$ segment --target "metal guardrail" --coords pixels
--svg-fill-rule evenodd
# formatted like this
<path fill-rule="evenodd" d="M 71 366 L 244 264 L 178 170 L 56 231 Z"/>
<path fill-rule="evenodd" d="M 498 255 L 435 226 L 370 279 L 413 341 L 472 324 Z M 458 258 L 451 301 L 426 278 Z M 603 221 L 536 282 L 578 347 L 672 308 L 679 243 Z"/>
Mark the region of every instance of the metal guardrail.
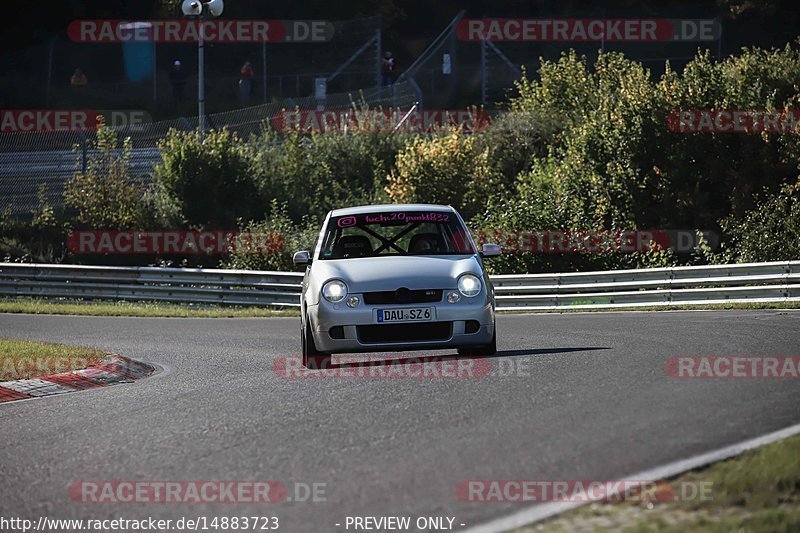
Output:
<path fill-rule="evenodd" d="M 777 302 L 800 301 L 800 261 L 678 267 L 574 273 L 517 275 L 500 275 L 492 277 L 498 310 L 512 310 L 535 309 L 539 310 L 576 309 L 589 309 L 756 302 Z"/>
<path fill-rule="evenodd" d="M 147 267 L 115 267 L 6 263 L 0 263 L 0 296 L 145 301 L 181 303 L 258 306 L 299 307 L 300 284 L 303 275 L 298 273 L 210 269 L 190 269 Z"/>
<path fill-rule="evenodd" d="M 624 270 L 577 273 L 508 275 L 492 276 L 498 311 L 530 310 L 591 309 L 724 303 L 800 301 L 800 261 Z M 0 263 L 0 296 L 172 302 L 179 303 L 290 307 L 298 307 L 302 273 L 235 270 L 140 267 L 113 267 L 10 263 Z"/>

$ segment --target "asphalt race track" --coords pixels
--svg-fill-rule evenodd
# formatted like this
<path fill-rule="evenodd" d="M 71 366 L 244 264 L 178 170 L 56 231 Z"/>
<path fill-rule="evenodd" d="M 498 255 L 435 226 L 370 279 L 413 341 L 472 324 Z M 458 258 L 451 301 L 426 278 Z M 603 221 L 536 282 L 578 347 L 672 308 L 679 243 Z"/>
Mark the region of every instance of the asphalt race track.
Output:
<path fill-rule="evenodd" d="M 131 384 L 0 405 L 1 515 L 29 518 L 163 518 L 231 516 L 278 516 L 282 531 L 345 531 L 346 516 L 453 516 L 456 531 L 523 509 L 525 504 L 462 502 L 455 492 L 459 481 L 472 479 L 611 480 L 800 423 L 800 379 L 675 379 L 665 371 L 668 358 L 681 355 L 800 356 L 800 311 L 759 311 L 505 315 L 498 318 L 498 354 L 488 375 L 473 379 L 306 378 L 289 380 L 272 370 L 277 357 L 299 355 L 299 319 L 167 319 L 0 315 L 0 335 L 96 346 L 161 366 L 159 374 Z M 324 483 L 324 501 L 285 502 L 273 505 L 233 504 L 86 504 L 70 500 L 68 485 L 81 480 L 281 480 L 293 492 L 296 483 Z"/>

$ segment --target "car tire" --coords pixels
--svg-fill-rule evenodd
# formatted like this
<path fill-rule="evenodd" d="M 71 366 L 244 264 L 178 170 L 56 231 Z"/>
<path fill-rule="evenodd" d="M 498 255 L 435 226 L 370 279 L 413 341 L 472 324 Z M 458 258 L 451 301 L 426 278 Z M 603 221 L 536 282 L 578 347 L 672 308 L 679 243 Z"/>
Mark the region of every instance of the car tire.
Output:
<path fill-rule="evenodd" d="M 301 332 L 302 346 L 302 362 L 303 366 L 309 369 L 321 369 L 329 367 L 331 359 L 330 355 L 318 351 L 315 344 L 311 330 L 310 322 L 307 318 Z"/>
<path fill-rule="evenodd" d="M 458 350 L 458 355 L 463 356 L 490 356 L 495 355 L 497 351 L 496 338 L 496 327 L 495 327 L 492 339 L 489 344 L 481 346 L 475 346 L 460 348 Z"/>

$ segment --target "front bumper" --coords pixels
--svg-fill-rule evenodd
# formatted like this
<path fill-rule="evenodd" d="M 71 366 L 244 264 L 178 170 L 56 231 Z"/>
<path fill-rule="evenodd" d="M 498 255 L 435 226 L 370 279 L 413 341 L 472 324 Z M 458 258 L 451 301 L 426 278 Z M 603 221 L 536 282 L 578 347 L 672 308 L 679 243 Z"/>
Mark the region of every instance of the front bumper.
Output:
<path fill-rule="evenodd" d="M 444 302 L 411 304 L 369 305 L 362 303 L 357 308 L 350 308 L 345 303 L 333 304 L 322 299 L 318 305 L 310 305 L 306 308 L 316 347 L 319 351 L 331 353 L 351 353 L 377 351 L 398 351 L 424 349 L 443 349 L 485 345 L 490 343 L 494 335 L 495 322 L 494 309 L 491 301 L 483 296 L 476 298 L 480 301 L 461 301 L 455 304 Z M 391 325 L 405 329 L 408 338 L 402 340 L 388 341 L 377 339 L 372 335 L 367 336 L 359 326 L 375 326 L 375 309 L 423 308 L 430 307 L 435 309 L 436 323 L 448 324 L 447 333 L 435 339 L 414 339 L 414 332 L 426 330 L 423 324 L 432 324 L 428 322 L 420 322 L 396 323 Z M 340 325 L 344 338 L 332 338 L 330 330 Z M 478 329 L 472 333 L 467 332 L 468 323 Z"/>

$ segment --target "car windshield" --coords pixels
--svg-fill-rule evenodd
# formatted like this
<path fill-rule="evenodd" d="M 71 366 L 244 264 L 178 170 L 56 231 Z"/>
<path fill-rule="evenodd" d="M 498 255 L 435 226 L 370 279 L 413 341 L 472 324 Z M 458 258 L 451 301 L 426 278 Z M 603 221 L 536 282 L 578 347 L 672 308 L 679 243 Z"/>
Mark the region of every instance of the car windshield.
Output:
<path fill-rule="evenodd" d="M 325 232 L 320 259 L 340 259 L 364 257 L 410 255 L 459 255 L 475 253 L 475 249 L 468 232 L 462 221 L 451 212 L 435 211 L 393 211 L 331 217 Z"/>

